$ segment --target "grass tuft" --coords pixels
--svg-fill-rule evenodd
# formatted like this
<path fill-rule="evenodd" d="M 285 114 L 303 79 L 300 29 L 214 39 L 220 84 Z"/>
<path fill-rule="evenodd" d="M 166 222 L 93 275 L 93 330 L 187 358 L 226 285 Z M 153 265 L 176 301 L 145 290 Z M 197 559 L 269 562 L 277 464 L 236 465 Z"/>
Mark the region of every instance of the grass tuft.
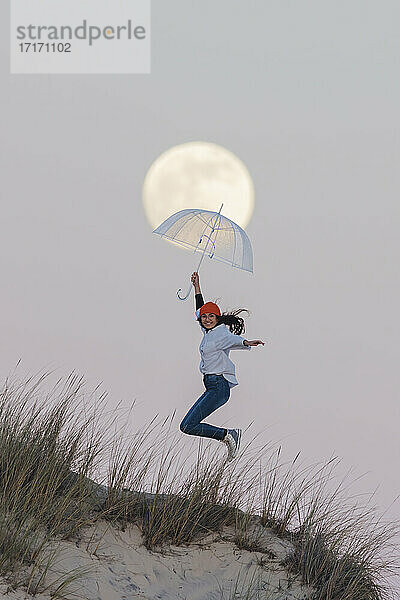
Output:
<path fill-rule="evenodd" d="M 225 463 L 222 449 L 213 442 L 195 439 L 188 453 L 186 437 L 175 431 L 174 416 L 163 421 L 157 418 L 132 434 L 128 426 L 120 427 L 116 410 L 106 413 L 105 394 L 86 399 L 83 379 L 75 374 L 59 380 L 49 389 L 50 374 L 41 373 L 24 381 L 6 381 L 0 393 L 0 574 L 11 582 L 21 581 L 21 573 L 27 573 L 25 579 L 27 592 L 38 593 L 47 588 L 47 576 L 56 557 L 51 550 L 56 540 L 73 539 L 81 529 L 104 519 L 123 528 L 132 522 L 140 527 L 145 546 L 152 551 L 166 545 L 189 544 L 211 534 L 221 534 L 226 527 L 234 530 L 233 540 L 240 549 L 264 553 L 266 560 L 256 558 L 260 567 L 274 562 L 278 569 L 283 564 L 290 574 L 312 588 L 312 600 L 384 600 L 389 594 L 385 579 L 398 572 L 398 523 L 385 523 L 373 507 L 346 496 L 347 490 L 343 481 L 337 482 L 335 471 L 338 461 L 334 459 L 323 465 L 301 466 L 298 455 L 288 463 L 282 462 L 281 449 L 269 445 L 258 447 L 252 441 L 232 463 Z M 60 598 L 80 574 L 71 572 L 55 582 L 48 592 Z M 261 586 L 252 581 L 245 592 L 236 586 L 231 597 L 263 598 Z M 290 548 L 283 559 L 268 543 L 273 532 Z"/>

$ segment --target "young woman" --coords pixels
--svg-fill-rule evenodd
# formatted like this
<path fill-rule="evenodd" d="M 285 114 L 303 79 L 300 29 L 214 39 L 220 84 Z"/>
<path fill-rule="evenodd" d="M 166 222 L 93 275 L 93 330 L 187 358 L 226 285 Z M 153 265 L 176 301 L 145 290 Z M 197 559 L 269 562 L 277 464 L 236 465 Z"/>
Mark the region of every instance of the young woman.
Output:
<path fill-rule="evenodd" d="M 238 384 L 235 374 L 235 366 L 228 356 L 231 349 L 245 349 L 250 350 L 252 346 L 265 345 L 261 340 L 247 340 L 239 335 L 245 331 L 244 320 L 237 315 L 246 309 L 244 309 L 222 314 L 218 306 L 211 302 L 204 303 L 200 288 L 198 272 L 193 272 L 191 279 L 195 289 L 196 316 L 203 333 L 203 338 L 199 348 L 201 356 L 200 368 L 206 390 L 190 409 L 180 424 L 180 430 L 187 434 L 215 439 L 223 442 L 228 448 L 227 460 L 232 460 L 237 454 L 239 449 L 241 436 L 241 429 L 225 429 L 202 422 L 208 416 L 227 402 L 230 396 L 230 388 Z"/>

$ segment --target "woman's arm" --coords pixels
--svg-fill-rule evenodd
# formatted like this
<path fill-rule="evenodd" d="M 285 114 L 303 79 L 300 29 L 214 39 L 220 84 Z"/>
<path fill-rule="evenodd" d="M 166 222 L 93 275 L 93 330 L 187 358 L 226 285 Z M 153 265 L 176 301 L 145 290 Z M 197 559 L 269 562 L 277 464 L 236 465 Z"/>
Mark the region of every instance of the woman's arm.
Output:
<path fill-rule="evenodd" d="M 227 329 L 229 328 L 217 328 L 218 333 L 217 338 L 214 342 L 216 350 L 227 350 L 242 349 L 251 350 L 250 345 L 243 342 L 247 341 L 241 336 L 234 334 Z"/>
<path fill-rule="evenodd" d="M 227 328 L 221 329 L 218 333 L 218 338 L 214 341 L 216 350 L 224 350 L 245 349 L 250 350 L 252 346 L 256 346 L 260 344 L 264 345 L 264 342 L 260 340 L 249 340 L 245 339 L 241 336 L 233 334 Z"/>
<path fill-rule="evenodd" d="M 201 293 L 200 285 L 199 280 L 199 276 L 197 272 L 194 272 L 191 277 L 191 280 L 194 287 L 195 288 L 194 291 L 196 295 Z"/>
<path fill-rule="evenodd" d="M 194 285 L 194 289 L 196 305 L 196 310 L 197 310 L 203 306 L 204 302 L 200 287 L 199 278 L 198 272 L 194 272 L 191 277 L 192 284 Z"/>
<path fill-rule="evenodd" d="M 244 340 L 243 343 L 243 345 L 247 347 L 248 346 L 256 346 L 260 344 L 265 345 L 263 344 L 265 343 L 260 340 L 254 340 L 248 341 L 250 340 Z"/>

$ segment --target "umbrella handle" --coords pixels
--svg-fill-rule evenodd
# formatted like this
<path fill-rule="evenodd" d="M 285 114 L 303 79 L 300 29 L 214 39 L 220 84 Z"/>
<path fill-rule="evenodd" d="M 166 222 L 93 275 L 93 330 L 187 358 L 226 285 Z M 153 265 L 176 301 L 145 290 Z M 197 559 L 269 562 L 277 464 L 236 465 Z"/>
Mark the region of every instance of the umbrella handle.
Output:
<path fill-rule="evenodd" d="M 189 287 L 187 292 L 185 296 L 183 297 L 181 297 L 180 293 L 182 290 L 180 287 L 177 292 L 177 296 L 180 300 L 184 301 L 189 297 L 192 285 L 193 284 L 189 284 Z M 198 272 L 199 270 L 205 255 L 205 251 L 203 251 L 202 255 L 197 267 L 196 271 Z M 206 250 L 208 243 L 208 241 L 205 249 Z"/>
<path fill-rule="evenodd" d="M 184 297 L 181 297 L 180 292 L 182 292 L 182 290 L 180 287 L 177 292 L 177 296 L 180 300 L 185 301 L 189 296 L 191 291 L 191 287 L 193 286 L 190 285 L 186 294 Z"/>

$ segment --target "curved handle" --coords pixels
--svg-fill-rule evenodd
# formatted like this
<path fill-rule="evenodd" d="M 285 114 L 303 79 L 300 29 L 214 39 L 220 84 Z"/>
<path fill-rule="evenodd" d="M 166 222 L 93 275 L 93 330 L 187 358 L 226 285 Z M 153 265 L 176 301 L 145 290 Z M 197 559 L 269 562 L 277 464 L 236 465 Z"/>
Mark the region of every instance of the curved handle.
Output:
<path fill-rule="evenodd" d="M 180 287 L 177 292 L 177 296 L 180 300 L 184 301 L 189 297 L 191 290 L 192 285 L 190 284 L 186 295 L 183 297 L 180 296 L 180 293 L 182 290 Z"/>

